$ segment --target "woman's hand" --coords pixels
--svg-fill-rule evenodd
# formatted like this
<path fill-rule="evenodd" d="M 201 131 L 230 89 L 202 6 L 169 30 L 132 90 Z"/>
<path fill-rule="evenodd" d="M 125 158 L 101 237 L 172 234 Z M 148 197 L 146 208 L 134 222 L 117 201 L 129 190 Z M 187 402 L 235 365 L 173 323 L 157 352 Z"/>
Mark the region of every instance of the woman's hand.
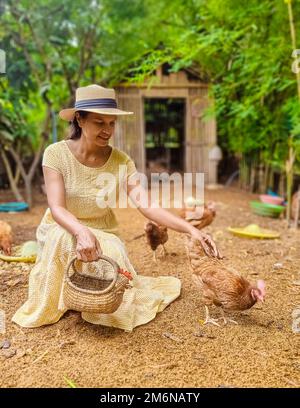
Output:
<path fill-rule="evenodd" d="M 76 247 L 76 251 L 77 259 L 81 260 L 84 262 L 88 262 L 97 261 L 102 254 L 102 250 L 98 241 L 96 237 L 87 227 L 84 227 L 78 231 L 75 235 L 77 242 Z"/>
<path fill-rule="evenodd" d="M 197 239 L 199 240 L 206 255 L 212 257 L 216 257 L 220 259 L 222 258 L 222 256 L 217 248 L 216 244 L 215 243 L 211 237 L 207 234 L 202 232 L 195 228 L 193 228 L 190 233 L 192 237 Z"/>

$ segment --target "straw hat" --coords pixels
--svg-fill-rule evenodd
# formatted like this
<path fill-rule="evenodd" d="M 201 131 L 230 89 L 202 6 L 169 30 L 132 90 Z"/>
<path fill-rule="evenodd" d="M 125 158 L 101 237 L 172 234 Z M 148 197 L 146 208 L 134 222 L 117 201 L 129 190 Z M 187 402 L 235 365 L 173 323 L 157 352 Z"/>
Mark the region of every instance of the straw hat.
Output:
<path fill-rule="evenodd" d="M 64 120 L 71 121 L 74 119 L 75 112 L 80 110 L 102 114 L 111 115 L 126 115 L 133 114 L 133 112 L 129 112 L 118 109 L 114 89 L 105 88 L 95 84 L 89 85 L 89 86 L 77 88 L 76 93 L 76 99 L 74 108 L 64 109 L 59 112 L 60 118 Z"/>
<path fill-rule="evenodd" d="M 249 224 L 249 225 L 243 228 L 235 228 L 229 227 L 228 230 L 229 231 L 235 235 L 243 237 L 252 238 L 272 239 L 281 237 L 280 236 L 278 232 L 266 229 L 261 228 L 259 225 L 255 224 Z"/>

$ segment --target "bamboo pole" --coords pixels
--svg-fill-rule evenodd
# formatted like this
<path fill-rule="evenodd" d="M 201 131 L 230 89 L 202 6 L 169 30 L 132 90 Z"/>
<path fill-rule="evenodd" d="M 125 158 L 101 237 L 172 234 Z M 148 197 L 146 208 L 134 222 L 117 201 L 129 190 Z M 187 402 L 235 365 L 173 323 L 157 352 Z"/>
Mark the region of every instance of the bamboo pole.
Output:
<path fill-rule="evenodd" d="M 296 33 L 294 19 L 292 5 L 292 0 L 284 0 L 288 7 L 289 20 L 292 46 L 293 51 L 296 50 Z M 296 73 L 297 84 L 297 88 L 299 100 L 300 100 L 300 70 L 297 70 Z"/>
<path fill-rule="evenodd" d="M 293 181 L 293 167 L 295 159 L 295 153 L 292 144 L 293 140 L 293 136 L 289 135 L 288 139 L 289 149 L 289 156 L 286 162 L 287 182 L 287 209 L 286 216 L 288 223 L 290 222 L 291 198 L 292 187 Z M 292 49 L 295 50 L 296 48 L 296 33 L 292 5 L 292 0 L 284 0 L 287 5 L 288 9 L 289 20 L 290 30 L 291 35 Z M 297 89 L 299 101 L 300 101 L 300 74 L 299 70 L 296 70 Z"/>
<path fill-rule="evenodd" d="M 270 168 L 268 178 L 267 185 L 267 189 L 269 188 L 273 190 L 274 190 L 274 171 L 272 166 L 270 166 Z"/>

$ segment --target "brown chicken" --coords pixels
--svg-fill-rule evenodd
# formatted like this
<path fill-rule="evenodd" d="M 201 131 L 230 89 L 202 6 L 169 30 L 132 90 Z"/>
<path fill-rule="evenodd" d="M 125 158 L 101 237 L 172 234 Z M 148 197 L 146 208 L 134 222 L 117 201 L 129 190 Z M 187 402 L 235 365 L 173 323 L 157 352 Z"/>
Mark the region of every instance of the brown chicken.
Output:
<path fill-rule="evenodd" d="M 12 230 L 10 226 L 10 225 L 5 222 L 0 220 L 0 250 L 3 250 L 4 254 L 7 255 L 11 255 L 12 239 Z"/>
<path fill-rule="evenodd" d="M 215 202 L 209 202 L 203 206 L 205 207 L 193 205 L 190 206 L 186 204 L 182 208 L 179 213 L 180 217 L 184 219 L 194 226 L 199 230 L 211 224 L 216 214 Z"/>
<path fill-rule="evenodd" d="M 150 222 L 147 222 L 144 229 L 146 236 L 147 242 L 150 246 L 153 251 L 153 256 L 155 263 L 156 261 L 156 250 L 160 244 L 161 245 L 162 245 L 164 253 L 165 256 L 167 252 L 164 246 L 168 239 L 168 236 L 167 227 L 158 224 L 152 221 L 148 221 Z"/>
<path fill-rule="evenodd" d="M 264 301 L 265 293 L 265 284 L 263 280 L 258 280 L 256 285 L 252 284 L 247 280 L 235 271 L 228 268 L 223 261 L 215 258 L 210 258 L 206 256 L 199 241 L 193 238 L 187 238 L 187 251 L 192 270 L 192 277 L 194 282 L 202 291 L 202 298 L 205 305 L 206 318 L 204 324 L 212 323 L 219 326 L 217 320 L 210 317 L 208 307 L 214 305 L 221 308 L 224 322 L 225 325 L 228 321 L 238 324 L 234 320 L 225 318 L 225 312 L 230 311 L 240 311 L 249 309 L 258 301 Z"/>

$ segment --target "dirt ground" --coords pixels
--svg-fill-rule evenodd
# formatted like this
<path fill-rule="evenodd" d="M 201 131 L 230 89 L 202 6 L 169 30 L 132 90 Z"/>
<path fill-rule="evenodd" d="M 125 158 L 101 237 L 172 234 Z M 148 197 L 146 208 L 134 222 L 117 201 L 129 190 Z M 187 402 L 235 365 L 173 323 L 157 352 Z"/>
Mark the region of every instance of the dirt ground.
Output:
<path fill-rule="evenodd" d="M 145 238 L 131 240 L 142 231 L 145 219 L 134 209 L 116 210 L 122 235 L 127 247 L 130 258 L 138 273 L 148 276 L 170 275 L 179 278 L 182 282 L 181 296 L 149 323 L 138 327 L 130 333 L 117 329 L 94 325 L 82 320 L 79 313 L 70 311 L 56 324 L 34 329 L 24 329 L 11 322 L 11 317 L 19 306 L 26 300 L 28 288 L 28 277 L 32 266 L 28 264 L 8 264 L 0 261 L 0 308 L 6 312 L 6 333 L 0 336 L 0 345 L 5 338 L 11 342 L 10 349 L 0 350 L 0 387 L 69 387 L 65 378 L 72 380 L 79 387 L 300 387 L 300 335 L 292 331 L 292 313 L 300 304 L 300 251 L 299 247 L 300 231 L 288 229 L 284 220 L 259 217 L 250 213 L 249 202 L 254 196 L 232 188 L 206 191 L 206 200 L 211 199 L 217 203 L 217 217 L 207 231 L 212 234 L 228 263 L 252 281 L 263 277 L 267 286 L 266 302 L 234 316 L 240 324 L 221 327 L 200 324 L 205 312 L 198 292 L 191 281 L 183 241 L 183 235 L 170 230 L 167 246 L 170 255 L 155 264 L 152 259 L 152 252 L 145 244 Z M 46 208 L 45 196 L 36 193 L 36 205 L 32 211 L 14 214 L 1 213 L 1 218 L 12 224 L 16 244 L 35 238 L 35 230 Z M 225 229 L 229 226 L 244 226 L 251 223 L 258 223 L 263 227 L 278 230 L 282 238 L 274 240 L 250 240 L 233 236 Z M 0 203 L 13 198 L 0 191 Z M 220 312 L 215 309 L 212 314 L 216 317 Z M 273 267 L 277 263 L 282 263 L 281 267 Z"/>

